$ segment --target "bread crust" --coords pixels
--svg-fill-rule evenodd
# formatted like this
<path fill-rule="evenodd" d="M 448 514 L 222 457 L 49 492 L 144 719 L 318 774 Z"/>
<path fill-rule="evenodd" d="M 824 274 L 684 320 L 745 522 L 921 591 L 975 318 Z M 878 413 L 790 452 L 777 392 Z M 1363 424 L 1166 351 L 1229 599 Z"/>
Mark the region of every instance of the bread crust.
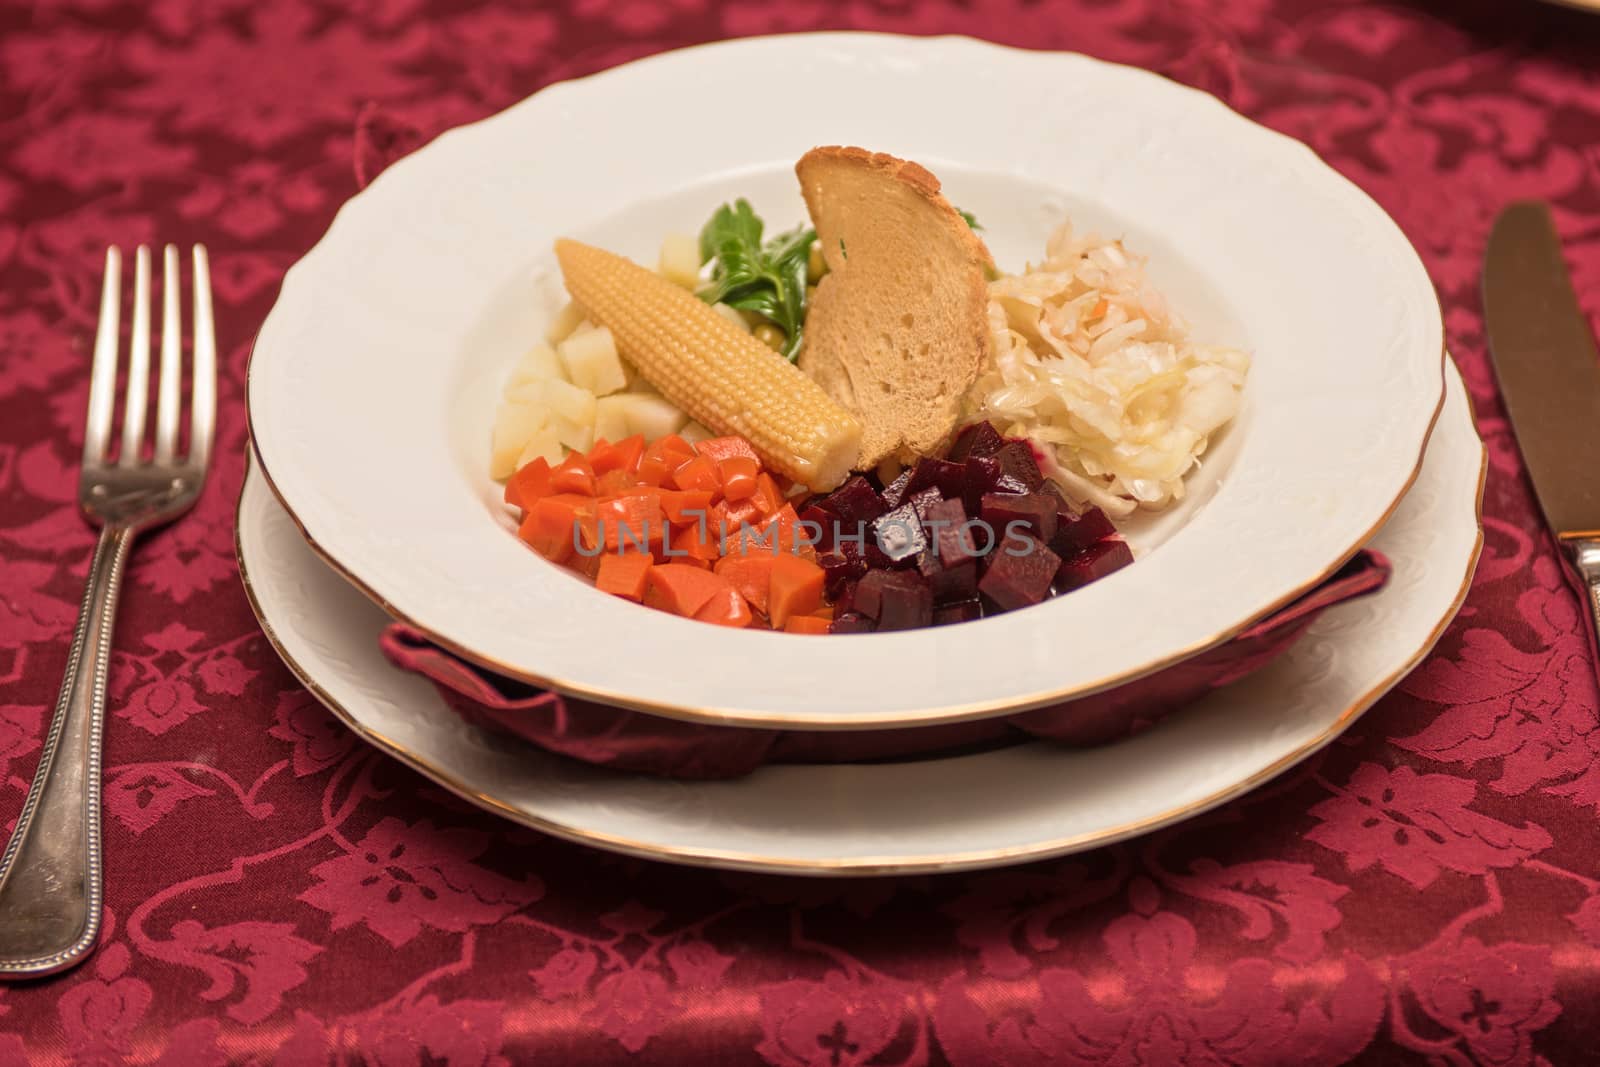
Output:
<path fill-rule="evenodd" d="M 821 282 L 808 316 L 807 339 L 799 363 L 832 397 L 862 418 L 864 429 L 859 469 L 869 469 L 888 457 L 928 454 L 950 434 L 960 416 L 961 399 L 989 358 L 987 277 L 994 264 L 988 249 L 942 192 L 938 178 L 915 162 L 853 146 L 821 146 L 808 151 L 795 165 L 804 198 L 822 241 L 822 253 L 830 269 Z M 848 250 L 839 246 L 840 233 L 873 207 L 891 208 L 895 189 L 912 192 L 927 208 L 913 220 L 925 255 L 905 256 L 886 266 L 850 268 Z M 841 206 L 827 202 L 840 191 L 833 177 L 852 183 L 849 202 Z M 945 322 L 949 329 L 933 336 L 911 325 L 920 317 L 924 323 Z M 908 295 L 904 273 L 921 265 L 927 273 Z M 882 325 L 882 330 L 863 337 L 862 317 Z"/>

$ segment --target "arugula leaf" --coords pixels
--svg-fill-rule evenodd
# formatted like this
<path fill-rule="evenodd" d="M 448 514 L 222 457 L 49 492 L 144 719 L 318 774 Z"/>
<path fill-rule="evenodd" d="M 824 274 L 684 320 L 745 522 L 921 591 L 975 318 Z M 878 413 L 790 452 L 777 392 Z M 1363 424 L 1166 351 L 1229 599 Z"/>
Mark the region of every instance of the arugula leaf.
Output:
<path fill-rule="evenodd" d="M 699 241 L 702 264 L 714 261 L 710 282 L 697 293 L 707 304 L 720 302 L 759 314 L 783 330 L 788 338 L 782 353 L 792 361 L 797 357 L 802 339 L 805 312 L 807 263 L 815 231 L 804 226 L 762 242 L 764 223 L 742 197 L 717 209 L 701 230 Z"/>
<path fill-rule="evenodd" d="M 959 213 L 966 222 L 971 230 L 977 231 L 981 231 L 983 227 L 972 213 L 961 209 L 957 209 Z"/>

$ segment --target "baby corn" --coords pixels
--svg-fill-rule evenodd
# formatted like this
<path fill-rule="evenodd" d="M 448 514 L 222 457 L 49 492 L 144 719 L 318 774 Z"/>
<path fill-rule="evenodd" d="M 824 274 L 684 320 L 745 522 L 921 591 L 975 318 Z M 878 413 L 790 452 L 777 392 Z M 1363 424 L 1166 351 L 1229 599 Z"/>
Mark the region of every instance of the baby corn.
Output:
<path fill-rule="evenodd" d="M 560 239 L 554 247 L 569 292 L 595 322 L 610 329 L 618 349 L 654 387 L 693 418 L 716 432 L 744 436 L 771 468 L 818 492 L 833 488 L 845 479 L 858 459 L 861 428 L 856 418 L 829 398 L 808 376 L 749 334 L 735 326 L 687 290 L 621 256 L 569 239 Z"/>

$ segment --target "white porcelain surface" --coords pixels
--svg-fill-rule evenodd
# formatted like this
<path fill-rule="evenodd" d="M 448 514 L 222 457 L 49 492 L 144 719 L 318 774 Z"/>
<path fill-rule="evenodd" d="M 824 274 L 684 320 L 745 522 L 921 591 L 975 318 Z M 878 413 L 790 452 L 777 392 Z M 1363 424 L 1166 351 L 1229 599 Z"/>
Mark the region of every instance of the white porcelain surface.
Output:
<path fill-rule="evenodd" d="M 1381 593 L 1328 610 L 1293 648 L 1265 669 L 1125 742 L 1081 752 L 1036 742 L 978 755 L 886 765 L 770 766 L 735 782 L 688 783 L 603 772 L 468 726 L 450 711 L 428 682 L 390 667 L 377 648 L 388 617 L 313 554 L 253 468 L 239 508 L 239 553 L 263 624 L 291 665 L 347 723 L 376 745 L 476 803 L 547 831 L 615 850 L 692 863 L 825 874 L 954 869 L 1020 861 L 1099 845 L 1190 816 L 1266 780 L 1332 740 L 1427 652 L 1464 597 L 1480 544 L 1479 510 L 1484 460 L 1459 376 L 1450 368 L 1447 403 L 1417 483 L 1372 544 L 1394 563 L 1393 579 Z"/>
<path fill-rule="evenodd" d="M 750 40 L 670 53 L 546 90 L 494 118 L 453 131 L 389 169 L 341 211 L 326 237 L 291 271 L 255 346 L 248 391 L 255 445 L 272 483 L 320 551 L 380 601 L 478 661 L 568 690 L 680 717 L 826 728 L 941 721 L 1020 707 L 1124 679 L 1216 642 L 1328 573 L 1381 523 L 1413 475 L 1441 394 L 1441 324 L 1433 290 L 1413 250 L 1379 207 L 1300 144 L 1248 122 L 1210 97 L 1151 74 L 1068 54 L 1019 52 L 964 39 L 828 34 Z M 1201 336 L 1247 347 L 1256 356 L 1243 414 L 1208 456 L 1183 509 L 1135 529 L 1139 563 L 1073 596 L 971 626 L 798 643 L 790 636 L 710 628 L 596 594 L 516 541 L 486 473 L 491 410 L 508 366 L 538 335 L 560 295 L 550 241 L 570 233 L 652 262 L 663 232 L 694 229 L 722 199 L 746 194 L 776 228 L 804 218 L 791 164 L 809 146 L 857 143 L 919 159 L 940 174 L 953 201 L 977 214 L 1001 264 L 1019 268 L 1065 213 L 1083 226 L 1124 234 Z M 756 83 L 804 92 L 804 101 L 728 89 Z"/>

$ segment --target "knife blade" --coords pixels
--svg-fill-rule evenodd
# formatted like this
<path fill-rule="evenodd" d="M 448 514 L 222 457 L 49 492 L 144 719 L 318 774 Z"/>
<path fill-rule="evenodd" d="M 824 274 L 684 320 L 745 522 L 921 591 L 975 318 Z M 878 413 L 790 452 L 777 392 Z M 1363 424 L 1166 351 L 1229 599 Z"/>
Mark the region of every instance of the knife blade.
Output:
<path fill-rule="evenodd" d="M 1590 609 L 1581 613 L 1596 676 L 1600 683 L 1600 354 L 1572 287 L 1548 206 L 1536 200 L 1510 204 L 1497 218 L 1488 241 L 1483 278 L 1483 298 L 1491 359 L 1516 437 L 1547 524 L 1560 543 L 1564 574 Z"/>
<path fill-rule="evenodd" d="M 1491 358 L 1516 437 L 1548 525 L 1561 541 L 1600 537 L 1600 353 L 1575 296 L 1548 207 L 1541 201 L 1522 201 L 1508 206 L 1497 218 L 1488 241 L 1483 278 L 1483 298 Z"/>

